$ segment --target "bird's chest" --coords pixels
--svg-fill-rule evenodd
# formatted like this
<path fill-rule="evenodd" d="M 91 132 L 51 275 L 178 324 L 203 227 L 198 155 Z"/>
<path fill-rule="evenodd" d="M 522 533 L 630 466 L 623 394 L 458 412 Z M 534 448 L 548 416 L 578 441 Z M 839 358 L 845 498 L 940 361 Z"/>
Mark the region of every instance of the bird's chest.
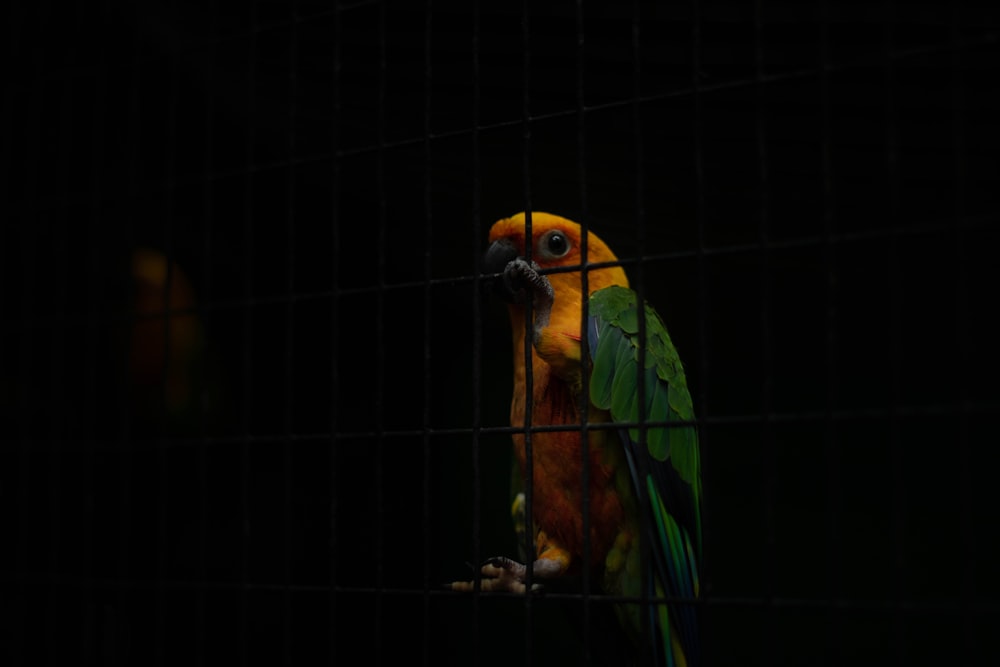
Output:
<path fill-rule="evenodd" d="M 623 458 L 613 431 L 605 429 L 588 429 L 584 446 L 579 408 L 579 395 L 557 377 L 534 382 L 531 421 L 534 426 L 566 426 L 565 430 L 557 429 L 531 432 L 530 439 L 532 490 L 532 511 L 535 528 L 541 530 L 580 560 L 587 560 L 594 566 L 600 565 L 623 523 L 623 501 L 616 487 L 616 475 Z M 529 446 L 523 434 L 514 434 L 514 449 L 522 474 L 526 474 Z M 512 408 L 512 426 L 525 425 L 522 387 L 519 407 L 517 390 Z M 590 408 L 587 423 L 598 424 L 607 421 L 606 413 Z M 589 532 L 591 557 L 583 559 L 584 535 Z M 585 498 L 589 509 L 588 520 L 584 521 Z"/>

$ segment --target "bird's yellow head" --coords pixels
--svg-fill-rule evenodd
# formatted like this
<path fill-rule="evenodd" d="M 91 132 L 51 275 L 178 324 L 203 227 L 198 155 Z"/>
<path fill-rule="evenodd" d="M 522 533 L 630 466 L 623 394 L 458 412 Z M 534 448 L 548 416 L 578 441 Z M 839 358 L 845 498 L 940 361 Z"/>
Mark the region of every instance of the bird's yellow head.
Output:
<path fill-rule="evenodd" d="M 598 236 L 588 230 L 586 258 L 582 254 L 582 230 L 579 224 L 563 217 L 543 212 L 532 212 L 531 243 L 531 260 L 542 270 L 566 267 L 581 267 L 585 261 L 591 264 L 617 261 L 616 256 Z M 500 220 L 492 226 L 489 235 L 490 246 L 484 262 L 484 271 L 491 273 L 502 273 L 509 262 L 526 256 L 526 242 L 525 213 L 520 213 Z M 624 271 L 620 266 L 612 266 L 588 270 L 588 294 L 613 284 L 628 287 L 628 281 Z M 556 293 L 579 292 L 582 286 L 580 269 L 562 272 L 544 273 Z"/>

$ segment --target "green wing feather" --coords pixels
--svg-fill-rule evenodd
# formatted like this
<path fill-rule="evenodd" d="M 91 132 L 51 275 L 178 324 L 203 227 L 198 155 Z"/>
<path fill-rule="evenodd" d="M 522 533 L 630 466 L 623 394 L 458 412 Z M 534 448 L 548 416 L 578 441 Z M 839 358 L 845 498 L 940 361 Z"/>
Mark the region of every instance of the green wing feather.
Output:
<path fill-rule="evenodd" d="M 590 297 L 589 342 L 591 357 L 590 399 L 595 407 L 609 411 L 614 421 L 660 425 L 647 427 L 644 448 L 641 444 L 640 427 L 621 428 L 621 439 L 627 453 L 635 494 L 646 499 L 652 524 L 645 533 L 651 542 L 652 566 L 648 579 L 652 594 L 691 599 L 698 597 L 701 548 L 700 504 L 701 500 L 700 466 L 697 433 L 693 424 L 664 425 L 670 422 L 692 422 L 695 416 L 681 361 L 659 316 L 648 305 L 644 305 L 646 344 L 642 369 L 639 363 L 639 312 L 636 295 L 630 289 L 614 286 L 597 291 Z M 678 638 L 688 665 L 698 664 L 700 652 L 694 606 L 676 603 L 654 607 L 654 623 L 659 629 L 659 646 L 666 664 L 676 664 L 668 623 Z M 641 378 L 644 389 L 644 405 L 640 404 L 638 387 Z"/>

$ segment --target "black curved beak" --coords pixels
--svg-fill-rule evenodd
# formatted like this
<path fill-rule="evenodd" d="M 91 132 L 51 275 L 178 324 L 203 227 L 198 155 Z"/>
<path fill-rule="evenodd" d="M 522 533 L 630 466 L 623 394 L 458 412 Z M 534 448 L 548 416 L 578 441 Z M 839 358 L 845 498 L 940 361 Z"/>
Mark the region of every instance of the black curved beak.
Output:
<path fill-rule="evenodd" d="M 482 267 L 483 273 L 482 288 L 483 294 L 491 294 L 511 303 L 515 302 L 517 295 L 511 291 L 508 281 L 504 280 L 503 273 L 510 262 L 518 257 L 518 251 L 512 242 L 506 239 L 499 239 L 489 246 L 484 257 Z"/>

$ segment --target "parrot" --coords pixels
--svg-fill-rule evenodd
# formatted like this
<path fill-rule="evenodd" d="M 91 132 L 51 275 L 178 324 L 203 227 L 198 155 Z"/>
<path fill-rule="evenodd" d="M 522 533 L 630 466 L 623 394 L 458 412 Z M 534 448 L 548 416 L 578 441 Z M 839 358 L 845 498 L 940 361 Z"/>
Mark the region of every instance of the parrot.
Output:
<path fill-rule="evenodd" d="M 150 247 L 136 247 L 131 254 L 132 308 L 134 315 L 129 334 L 128 369 L 133 410 L 142 423 L 156 424 L 161 409 L 166 417 L 166 426 L 173 432 L 196 432 L 201 417 L 213 407 L 216 388 L 205 371 L 207 366 L 205 329 L 197 310 L 197 300 L 194 285 L 184 270 L 161 251 Z"/>
<path fill-rule="evenodd" d="M 693 407 L 682 364 L 660 317 L 647 303 L 641 305 L 613 251 L 596 235 L 588 230 L 584 246 L 582 226 L 557 214 L 531 212 L 530 236 L 525 212 L 497 221 L 491 228 L 482 272 L 492 275 L 493 290 L 507 302 L 512 333 L 514 384 L 510 410 L 513 446 L 515 470 L 523 480 L 528 463 L 524 429 L 531 427 L 532 512 L 527 522 L 524 493 L 517 493 L 511 510 L 517 533 L 533 527 L 534 560 L 528 564 L 503 556 L 491 558 L 480 566 L 479 590 L 527 594 L 541 589 L 541 583 L 579 574 L 586 567 L 603 594 L 637 600 L 615 603 L 616 617 L 640 653 L 659 665 L 693 667 L 701 662 L 696 606 L 702 550 L 700 457 Z M 584 521 L 582 501 L 583 438 L 587 437 L 589 518 Z M 460 592 L 477 590 L 476 581 L 455 581 L 449 587 Z M 587 317 L 584 323 L 582 269 L 587 271 Z M 530 397 L 528 392 L 525 336 L 530 336 Z M 586 436 L 581 432 L 583 392 L 587 397 Z M 584 553 L 584 530 L 588 530 L 589 553 Z"/>

